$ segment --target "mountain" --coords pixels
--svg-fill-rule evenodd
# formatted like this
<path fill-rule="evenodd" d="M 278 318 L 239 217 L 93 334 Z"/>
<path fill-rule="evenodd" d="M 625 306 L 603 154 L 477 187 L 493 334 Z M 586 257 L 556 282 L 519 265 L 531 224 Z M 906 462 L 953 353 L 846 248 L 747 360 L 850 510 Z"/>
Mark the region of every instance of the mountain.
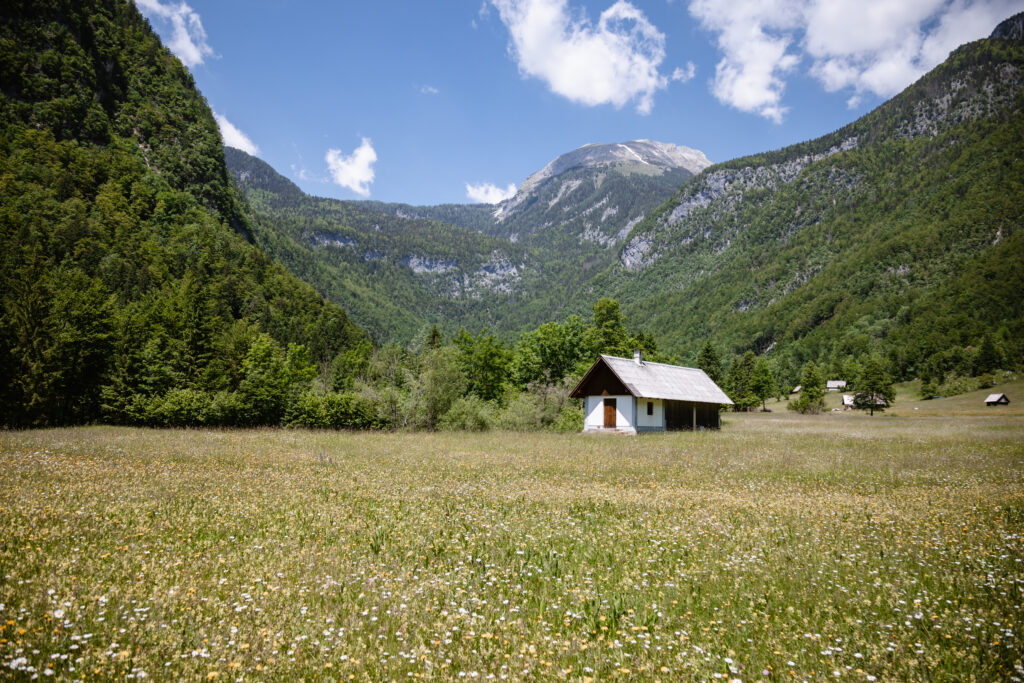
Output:
<path fill-rule="evenodd" d="M 658 206 L 683 183 L 711 163 L 702 152 L 684 146 L 647 140 L 635 140 L 622 143 L 592 143 L 561 155 L 523 181 L 514 196 L 497 204 L 420 206 L 366 201 L 361 203 L 371 209 L 406 217 L 428 218 L 507 238 L 512 241 L 536 244 L 560 242 L 565 235 L 571 235 L 581 242 L 596 243 L 602 247 L 617 244 L 646 213 Z"/>
<path fill-rule="evenodd" d="M 1024 335 L 1024 268 L 1024 202 L 1024 115 L 1024 45 L 1021 41 L 1021 14 L 999 26 L 991 38 L 960 47 L 945 62 L 880 108 L 830 135 L 787 148 L 711 166 L 680 188 L 674 197 L 637 224 L 619 249 L 617 262 L 593 279 L 595 289 L 620 297 L 629 316 L 643 321 L 666 346 L 691 358 L 708 337 L 730 351 L 772 352 L 791 377 L 806 358 L 841 360 L 872 350 L 885 351 L 899 376 L 912 376 L 927 367 L 949 367 L 990 335 L 1019 363 Z"/>
<path fill-rule="evenodd" d="M 253 232 L 256 243 L 327 297 L 342 306 L 378 340 L 407 342 L 432 323 L 478 320 L 485 326 L 489 306 L 510 307 L 509 295 L 536 261 L 529 249 L 492 235 L 416 215 L 412 207 L 392 213 L 376 210 L 371 203 L 342 201 L 309 196 L 261 160 L 237 149 L 225 148 L 225 158 L 238 187 L 244 192 L 254 216 Z"/>
<path fill-rule="evenodd" d="M 121 0 L 9 0 L 0 11 L 0 283 L 0 414 L 3 424 L 22 426 L 97 421 L 136 421 L 168 394 L 201 402 L 221 391 L 227 401 L 247 375 L 246 363 L 254 346 L 278 353 L 289 343 L 306 344 L 311 361 L 324 364 L 367 345 L 367 337 L 344 314 L 250 243 L 250 222 L 225 167 L 218 126 L 187 69 L 164 47 L 132 3 Z"/>
<path fill-rule="evenodd" d="M 261 160 L 229 147 L 224 151 L 228 167 L 255 212 L 255 242 L 330 299 L 344 306 L 357 322 L 378 339 L 406 342 L 433 323 L 453 333 L 460 326 L 511 333 L 544 323 L 552 314 L 585 312 L 586 304 L 552 301 L 552 286 L 562 293 L 585 285 L 584 272 L 609 265 L 616 258 L 614 248 L 646 213 L 659 205 L 696 171 L 710 164 L 700 151 L 650 140 L 617 144 L 588 145 L 561 156 L 528 178 L 515 196 L 498 206 L 478 205 L 415 206 L 367 201 L 342 201 L 308 196 Z"/>
<path fill-rule="evenodd" d="M 711 164 L 702 152 L 686 147 L 646 140 L 637 140 L 623 143 L 589 144 L 558 157 L 523 182 L 514 196 L 498 204 L 494 212 L 496 223 L 491 232 L 517 237 L 532 236 L 552 226 L 561 232 L 569 231 L 595 241 L 607 243 L 625 226 L 626 232 L 652 208 L 646 195 L 656 195 L 669 191 Z"/>

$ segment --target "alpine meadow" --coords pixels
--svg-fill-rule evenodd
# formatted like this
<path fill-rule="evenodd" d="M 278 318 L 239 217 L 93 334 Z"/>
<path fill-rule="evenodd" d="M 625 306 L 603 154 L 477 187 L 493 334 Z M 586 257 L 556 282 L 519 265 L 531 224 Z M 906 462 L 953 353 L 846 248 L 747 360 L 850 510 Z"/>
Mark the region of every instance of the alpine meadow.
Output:
<path fill-rule="evenodd" d="M 0 674 L 12 680 L 679 680 L 1024 681 L 1024 574 L 1024 6 L 1017 0 L 864 3 L 796 0 L 746 9 L 712 1 L 488 0 L 478 7 L 344 3 L 295 6 L 154 0 L 7 0 L 0 10 Z M 454 177 L 471 204 L 438 190 Z"/>

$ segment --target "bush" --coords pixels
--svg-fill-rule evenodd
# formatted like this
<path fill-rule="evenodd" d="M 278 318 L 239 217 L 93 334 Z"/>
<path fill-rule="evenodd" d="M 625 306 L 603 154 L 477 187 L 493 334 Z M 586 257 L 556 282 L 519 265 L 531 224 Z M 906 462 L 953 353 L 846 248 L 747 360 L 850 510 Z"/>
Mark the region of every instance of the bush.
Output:
<path fill-rule="evenodd" d="M 211 399 L 208 393 L 200 390 L 190 389 L 172 389 L 162 396 L 150 398 L 146 407 L 146 416 L 145 421 L 150 424 L 173 427 L 193 427 L 207 424 L 211 415 Z"/>
<path fill-rule="evenodd" d="M 513 396 L 509 399 L 505 409 L 498 417 L 498 425 L 503 428 L 518 431 L 530 431 L 556 429 L 555 424 L 573 424 L 572 411 L 580 412 L 573 401 L 567 398 L 569 391 L 574 384 L 573 378 L 566 378 L 558 383 L 530 383 L 527 390 Z M 582 430 L 582 415 L 577 430 Z M 570 411 L 570 415 L 563 417 L 564 411 Z"/>
<path fill-rule="evenodd" d="M 551 431 L 563 433 L 577 433 L 583 431 L 584 417 L 582 407 L 567 404 L 562 409 L 553 423 L 548 427 Z"/>
<path fill-rule="evenodd" d="M 374 406 L 355 394 L 325 393 L 308 392 L 299 396 L 289 408 L 287 422 L 288 426 L 299 426 L 313 428 L 331 428 L 364 429 L 378 426 L 375 417 Z"/>
<path fill-rule="evenodd" d="M 540 403 L 537 398 L 528 392 L 522 392 L 513 397 L 508 403 L 503 411 L 498 416 L 497 421 L 500 428 L 518 431 L 532 431 L 541 429 L 543 425 L 543 415 L 540 409 Z"/>
<path fill-rule="evenodd" d="M 919 391 L 919 397 L 923 400 L 932 400 L 937 394 L 937 389 L 934 383 L 930 381 L 922 381 Z"/>
<path fill-rule="evenodd" d="M 976 384 L 974 380 L 966 377 L 954 376 L 945 381 L 940 388 L 940 393 L 944 396 L 952 396 L 966 393 L 975 390 Z"/>
<path fill-rule="evenodd" d="M 454 431 L 486 431 L 490 429 L 495 419 L 494 411 L 491 404 L 476 395 L 469 394 L 454 401 L 449 409 L 439 421 L 438 426 L 441 430 Z"/>

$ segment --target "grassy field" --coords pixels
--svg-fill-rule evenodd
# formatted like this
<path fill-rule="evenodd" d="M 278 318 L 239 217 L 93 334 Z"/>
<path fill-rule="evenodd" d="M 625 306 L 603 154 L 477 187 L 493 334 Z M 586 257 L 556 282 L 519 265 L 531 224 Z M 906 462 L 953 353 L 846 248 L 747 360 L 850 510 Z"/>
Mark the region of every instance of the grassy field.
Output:
<path fill-rule="evenodd" d="M 919 395 L 920 382 L 916 380 L 911 382 L 898 383 L 894 387 L 896 394 L 894 404 L 880 414 L 888 416 L 923 416 L 956 417 L 974 416 L 981 417 L 1024 418 L 1024 382 L 1020 380 L 998 384 L 990 388 L 938 399 L 920 400 Z M 843 392 L 829 392 L 824 395 L 826 411 L 842 411 L 848 415 L 859 415 L 861 411 L 843 411 L 842 398 Z M 984 399 L 992 393 L 1006 393 L 1011 402 L 1008 406 L 985 406 Z M 787 401 L 769 400 L 766 405 L 772 412 L 786 410 Z"/>
<path fill-rule="evenodd" d="M 931 417 L 801 416 L 778 412 L 727 417 L 723 431 L 628 437 L 531 434 L 387 434 L 286 431 L 159 431 L 108 427 L 0 433 L 0 676 L 230 680 L 346 679 L 671 679 L 1016 680 L 1024 677 L 1019 635 L 1024 597 L 1024 419 L 1015 416 Z"/>

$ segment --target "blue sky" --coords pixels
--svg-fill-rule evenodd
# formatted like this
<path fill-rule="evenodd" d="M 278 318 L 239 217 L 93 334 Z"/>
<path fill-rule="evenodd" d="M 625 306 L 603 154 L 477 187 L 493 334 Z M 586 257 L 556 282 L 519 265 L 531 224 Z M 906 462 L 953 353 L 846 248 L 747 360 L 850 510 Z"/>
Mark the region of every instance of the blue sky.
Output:
<path fill-rule="evenodd" d="M 1024 0 L 614 0 L 515 0 L 324 2 L 287 2 L 279 0 L 135 0 L 165 42 L 189 68 L 218 119 L 226 142 L 256 154 L 311 194 L 348 199 L 368 198 L 417 204 L 460 203 L 500 198 L 559 154 L 591 142 L 616 142 L 645 138 L 697 148 L 715 162 L 777 148 L 825 134 L 873 109 L 945 58 L 956 45 L 988 35 L 999 21 L 1024 9 Z"/>

